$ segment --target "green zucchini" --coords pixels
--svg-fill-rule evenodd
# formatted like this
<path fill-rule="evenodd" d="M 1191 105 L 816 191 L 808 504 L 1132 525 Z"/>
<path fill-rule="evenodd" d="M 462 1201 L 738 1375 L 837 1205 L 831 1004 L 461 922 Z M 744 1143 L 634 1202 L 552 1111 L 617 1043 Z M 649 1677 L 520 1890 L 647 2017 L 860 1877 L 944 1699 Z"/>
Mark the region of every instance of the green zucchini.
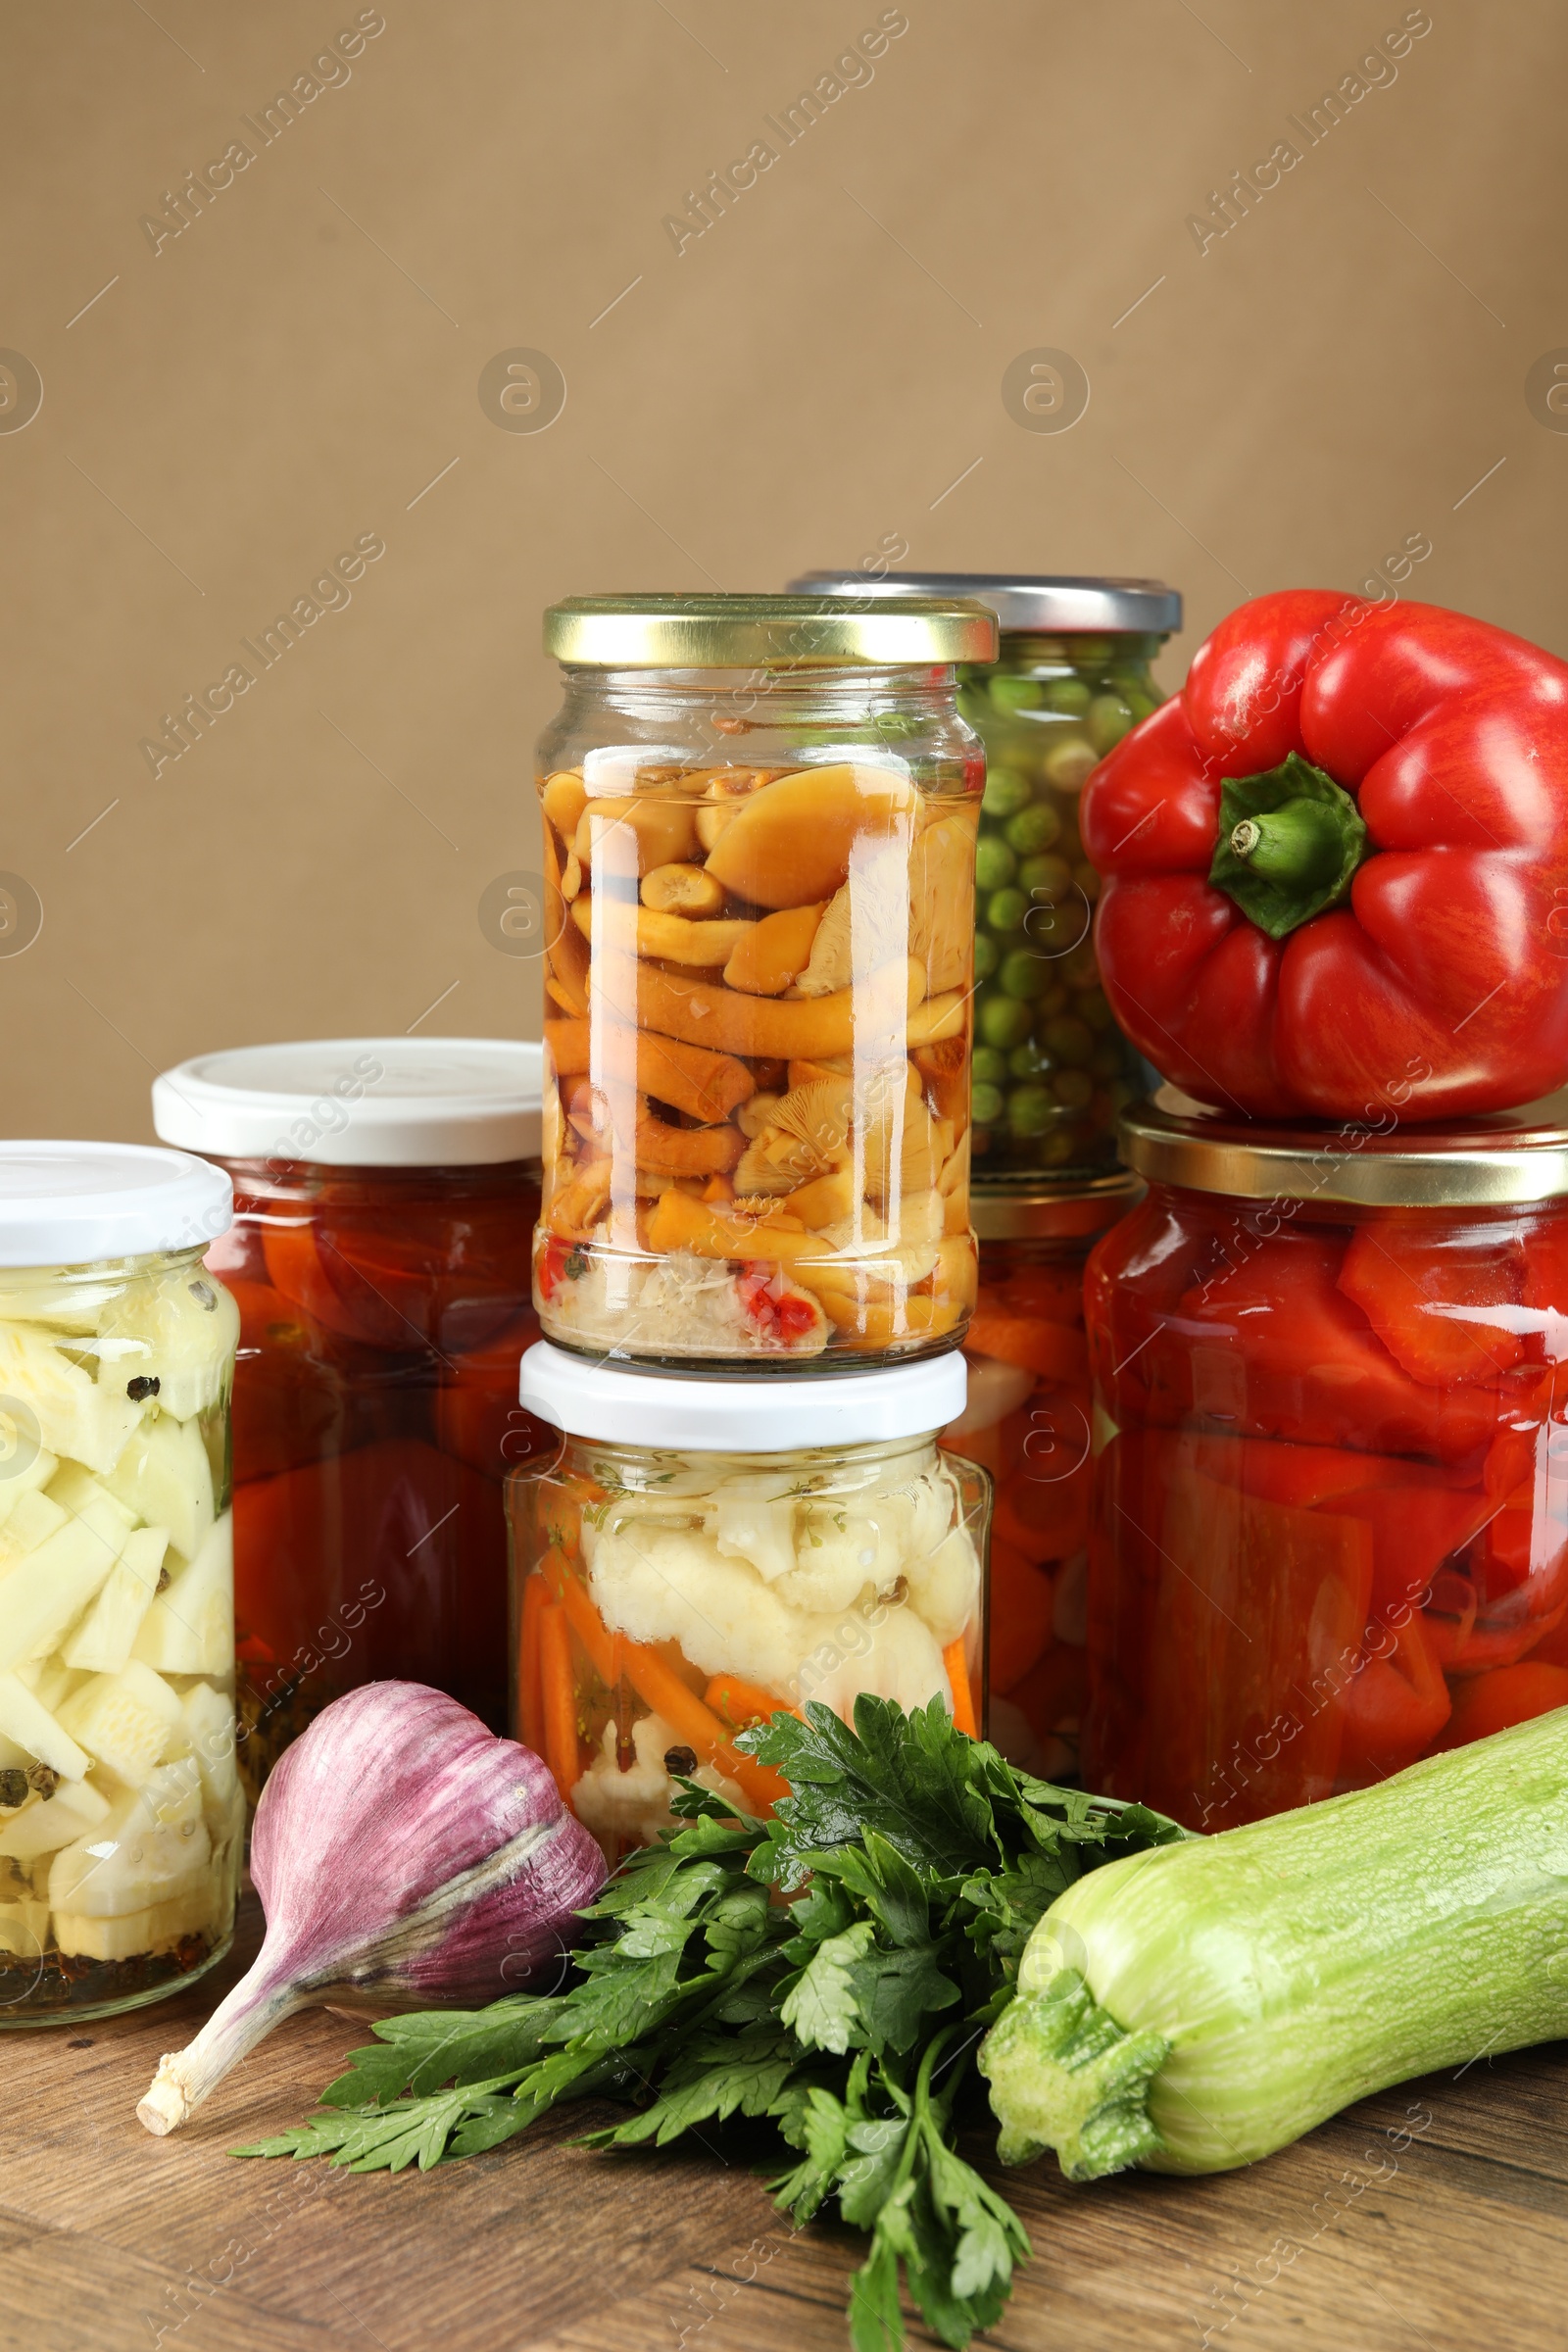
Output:
<path fill-rule="evenodd" d="M 1067 2178 L 1084 2180 L 1133 2166 L 1184 2175 L 1225 2170 L 1269 2155 L 1353 2100 L 1416 2075 L 1568 2034 L 1568 1708 L 1427 1760 L 1377 1786 L 1210 1837 L 1149 1849 L 1084 1875 L 1038 1921 L 1020 1964 L 1017 1992 L 981 2049 L 1004 2163 L 1021 2163 L 1053 2147 Z"/>

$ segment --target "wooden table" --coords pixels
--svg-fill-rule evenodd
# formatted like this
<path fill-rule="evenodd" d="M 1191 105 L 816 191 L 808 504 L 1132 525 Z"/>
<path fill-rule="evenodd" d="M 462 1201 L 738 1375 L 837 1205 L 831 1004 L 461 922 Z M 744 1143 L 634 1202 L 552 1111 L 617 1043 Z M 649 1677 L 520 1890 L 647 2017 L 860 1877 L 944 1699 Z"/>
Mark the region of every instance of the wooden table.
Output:
<path fill-rule="evenodd" d="M 587 2111 L 539 2126 L 529 2139 L 426 2175 L 350 2177 L 317 2164 L 235 2163 L 224 2150 L 301 2120 L 365 2028 L 321 2012 L 287 2022 L 178 2136 L 152 2140 L 133 2112 L 161 2052 L 185 2041 L 256 1945 L 252 1906 L 235 1956 L 194 1992 L 117 2021 L 0 2036 L 0 2348 L 12 2352 L 515 2352 L 546 2345 L 583 2352 L 840 2352 L 855 2239 L 832 2225 L 793 2232 L 750 2173 L 702 2151 L 608 2160 L 567 2144 Z M 1562 2342 L 1568 2273 L 1568 2043 L 1489 2062 L 1380 2095 L 1256 2170 L 1191 2184 L 1139 2176 L 1073 2188 L 1047 2164 L 1004 2178 L 1038 2249 L 991 2344 L 1077 2352 L 1213 2345 L 1306 2352 L 1474 2352 L 1477 2346 L 1542 2352 Z"/>

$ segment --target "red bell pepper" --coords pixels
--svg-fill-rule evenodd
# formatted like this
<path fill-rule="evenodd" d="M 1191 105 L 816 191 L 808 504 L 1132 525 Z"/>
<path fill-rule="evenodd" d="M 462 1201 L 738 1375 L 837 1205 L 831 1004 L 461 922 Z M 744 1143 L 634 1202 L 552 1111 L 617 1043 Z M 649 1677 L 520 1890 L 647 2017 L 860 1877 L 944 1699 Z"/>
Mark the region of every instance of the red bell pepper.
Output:
<path fill-rule="evenodd" d="M 1338 1286 L 1362 1308 L 1383 1344 L 1412 1379 L 1434 1388 L 1487 1380 L 1510 1369 L 1522 1360 L 1524 1254 L 1517 1239 L 1469 1222 L 1447 1226 L 1428 1213 L 1390 1216 L 1359 1224 L 1351 1237 Z"/>
<path fill-rule="evenodd" d="M 522 1353 L 540 1338 L 537 1319 L 530 1309 L 486 1348 L 444 1361 L 435 1395 L 435 1431 L 442 1448 L 497 1481 L 504 1479 L 513 1467 L 558 1442 L 558 1436 L 528 1414 L 518 1402 L 518 1377 Z"/>
<path fill-rule="evenodd" d="M 1451 1715 L 1438 1743 L 1443 1748 L 1460 1745 L 1568 1705 L 1568 1667 L 1532 1660 L 1526 1663 L 1503 1666 L 1473 1677 L 1458 1688 Z"/>
<path fill-rule="evenodd" d="M 1341 1785 L 1362 1787 L 1404 1768 L 1424 1752 L 1448 1720 L 1453 1703 L 1429 1641 L 1419 1612 L 1411 1613 L 1396 1634 L 1373 1627 L 1367 1647 L 1349 1690 L 1340 1766 Z"/>
<path fill-rule="evenodd" d="M 1556 912 L 1568 900 L 1568 665 L 1519 638 L 1460 613 L 1404 602 L 1379 607 L 1326 590 L 1261 596 L 1230 614 L 1197 652 L 1183 692 L 1135 729 L 1096 770 L 1082 798 L 1082 841 L 1103 879 L 1095 931 L 1102 983 L 1122 1028 L 1165 1075 L 1198 1100 L 1252 1116 L 1374 1120 L 1384 1104 L 1423 1118 L 1507 1107 L 1553 1091 L 1568 1075 L 1568 972 Z"/>

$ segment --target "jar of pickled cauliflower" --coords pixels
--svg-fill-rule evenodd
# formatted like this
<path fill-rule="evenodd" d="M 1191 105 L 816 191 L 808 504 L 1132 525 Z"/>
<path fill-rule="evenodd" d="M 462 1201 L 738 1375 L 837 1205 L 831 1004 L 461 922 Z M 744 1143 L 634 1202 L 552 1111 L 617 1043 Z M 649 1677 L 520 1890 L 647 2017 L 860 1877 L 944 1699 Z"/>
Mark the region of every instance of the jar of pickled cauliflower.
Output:
<path fill-rule="evenodd" d="M 232 1425 L 241 1771 L 253 1799 L 280 1750 L 329 1699 L 371 1679 L 409 1679 L 441 1687 L 499 1731 L 506 1722 L 507 1570 L 503 1479 L 543 1437 L 517 1405 L 517 1362 L 539 1334 L 530 1299 L 530 1251 L 539 1203 L 540 1048 L 497 1039 L 399 1038 L 264 1045 L 201 1056 L 159 1077 L 152 1094 L 159 1135 L 215 1158 L 233 1178 L 235 1222 L 207 1257 L 239 1301 L 241 1329 Z"/>
<path fill-rule="evenodd" d="M 178 1989 L 220 1959 L 231 1938 L 242 1853 L 245 1807 L 236 1773 L 228 1413 L 238 1321 L 232 1298 L 203 1267 L 203 1251 L 231 1216 L 227 1176 L 175 1151 L 91 1143 L 0 1144 L 0 2026 L 110 2015 Z"/>
<path fill-rule="evenodd" d="M 987 1468 L 996 1489 L 989 1553 L 989 1736 L 1009 1761 L 1053 1781 L 1077 1777 L 1080 1723 L 1087 1690 L 1086 1599 L 1092 1461 L 1092 1412 L 1084 1320 L 1084 1267 L 1094 1242 L 1129 1210 L 1142 1187 L 1126 1172 L 1014 1195 L 978 1187 L 970 1201 L 979 1244 L 979 1293 L 964 1340 L 969 1384 L 963 1414 L 943 1432 L 942 1443 Z"/>
<path fill-rule="evenodd" d="M 991 1485 L 984 1471 L 938 1450 L 937 1432 L 962 1409 L 966 1379 L 961 1355 L 835 1379 L 681 1380 L 598 1366 L 542 1343 L 523 1361 L 520 1396 L 530 1411 L 562 1433 L 556 1453 L 515 1471 L 508 1487 L 513 1544 L 515 1735 L 544 1756 L 571 1807 L 613 1859 L 669 1826 L 673 1776 L 690 1776 L 749 1813 L 765 1814 L 785 1784 L 736 1745 L 736 1735 L 777 1712 L 819 1700 L 850 1721 L 858 1693 L 872 1691 L 912 1709 L 938 1697 L 961 1729 L 977 1734 L 985 1720 L 984 1558 Z"/>
<path fill-rule="evenodd" d="M 1118 1111 L 1154 1080 L 1116 1027 L 1100 983 L 1091 929 L 1100 879 L 1086 858 L 1077 822 L 1080 792 L 1097 762 L 1164 699 L 1150 664 L 1182 621 L 1181 596 L 1158 581 L 1138 579 L 895 572 L 858 583 L 862 592 L 892 597 L 951 595 L 979 601 L 997 612 L 1001 625 L 1000 659 L 960 669 L 959 709 L 985 742 L 989 769 L 977 842 L 972 1167 L 976 1180 L 1028 1184 L 1040 1172 L 1108 1171 L 1115 1165 Z M 849 589 L 849 575 L 806 574 L 796 588 Z"/>
<path fill-rule="evenodd" d="M 1223 1118 L 1167 1090 L 1127 1115 L 1123 1150 L 1151 1186 L 1145 1200 L 1095 1249 L 1085 1284 L 1099 1448 L 1089 1588 L 1084 1780 L 1096 1791 L 1140 1796 L 1196 1829 L 1213 1830 L 1366 1785 L 1430 1754 L 1568 1703 L 1568 1098 L 1439 1127 L 1403 1127 L 1395 1107 L 1371 1108 L 1366 1125 L 1287 1129 Z"/>
<path fill-rule="evenodd" d="M 974 839 L 985 767 L 979 740 L 956 713 L 955 664 L 995 654 L 993 615 L 965 603 L 708 596 L 576 599 L 546 614 L 546 648 L 562 662 L 565 701 L 539 747 L 547 879 L 545 1199 L 535 1260 L 535 1297 L 547 1337 L 589 1355 L 654 1363 L 863 1368 L 954 1346 L 973 1298 L 974 1257 L 967 1199 Z"/>

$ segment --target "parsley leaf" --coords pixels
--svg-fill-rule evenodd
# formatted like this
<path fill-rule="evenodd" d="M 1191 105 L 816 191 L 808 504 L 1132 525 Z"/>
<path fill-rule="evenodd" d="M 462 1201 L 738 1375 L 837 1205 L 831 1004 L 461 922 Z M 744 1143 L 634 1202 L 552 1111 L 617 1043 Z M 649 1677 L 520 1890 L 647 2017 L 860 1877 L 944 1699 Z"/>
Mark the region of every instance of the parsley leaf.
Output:
<path fill-rule="evenodd" d="M 422 2169 L 498 2145 L 566 2099 L 611 2099 L 627 2112 L 585 2136 L 596 2149 L 667 2144 L 693 2129 L 759 2128 L 799 2160 L 772 2180 L 774 2198 L 803 2225 L 836 2200 L 843 2221 L 869 2233 L 867 2256 L 853 2281 L 848 2324 L 857 2352 L 902 2346 L 906 2287 L 931 2331 L 956 2350 L 1001 2315 L 1029 2240 L 1008 2205 L 957 2152 L 955 2122 L 987 2116 L 974 2059 L 981 2035 L 1010 2001 L 1019 1958 L 1039 1916 L 1086 1868 L 1185 1834 L 1152 1812 L 1054 1788 L 1009 1767 L 994 1747 L 956 1733 L 940 1702 L 906 1716 L 894 1703 L 862 1694 L 850 1726 L 816 1702 L 739 1738 L 791 1783 L 769 1822 L 750 1818 L 688 1780 L 672 1800 L 679 1827 L 626 1859 L 583 1915 L 572 1983 L 555 1994 L 514 1996 L 480 2012 L 419 2013 L 379 2022 L 306 2125 L 234 2153 L 318 2159 L 357 2171 Z"/>

